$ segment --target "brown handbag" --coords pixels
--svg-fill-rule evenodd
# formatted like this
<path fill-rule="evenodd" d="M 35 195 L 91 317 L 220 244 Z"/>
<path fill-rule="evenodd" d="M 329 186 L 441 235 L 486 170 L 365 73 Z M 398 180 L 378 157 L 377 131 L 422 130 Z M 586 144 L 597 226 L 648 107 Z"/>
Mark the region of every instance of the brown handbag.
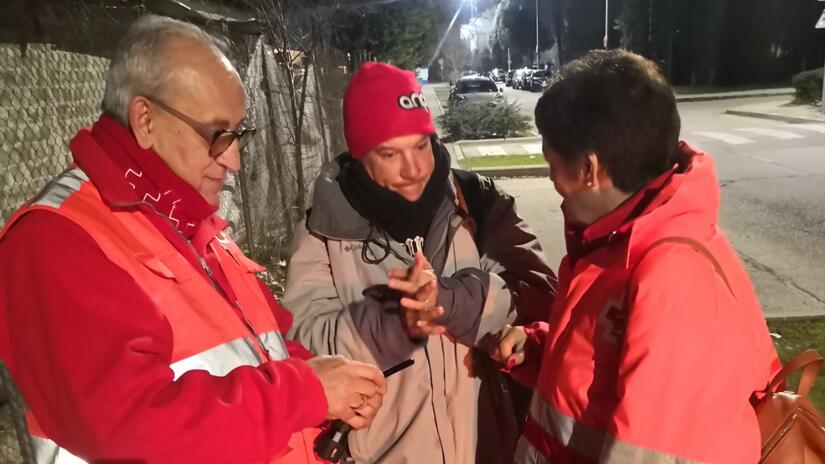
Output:
<path fill-rule="evenodd" d="M 760 463 L 769 464 L 825 464 L 825 420 L 807 397 L 816 376 L 823 363 L 823 358 L 815 350 L 806 350 L 785 365 L 770 383 L 763 398 L 759 400 L 755 407 L 762 437 L 762 450 Z M 801 370 L 801 377 L 796 391 L 777 391 L 790 374 Z"/>

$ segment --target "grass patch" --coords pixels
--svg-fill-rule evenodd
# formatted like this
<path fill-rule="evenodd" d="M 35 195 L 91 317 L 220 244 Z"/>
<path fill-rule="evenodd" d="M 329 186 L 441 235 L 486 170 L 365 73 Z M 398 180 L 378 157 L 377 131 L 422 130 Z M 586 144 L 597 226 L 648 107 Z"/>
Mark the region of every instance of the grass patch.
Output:
<path fill-rule="evenodd" d="M 463 169 L 494 167 L 525 166 L 526 165 L 537 165 L 546 164 L 541 154 L 529 155 L 525 154 L 523 155 L 500 155 L 482 156 L 466 158 L 459 160 L 459 166 Z"/>
<path fill-rule="evenodd" d="M 783 365 L 800 352 L 812 348 L 825 355 L 825 320 L 791 320 L 789 321 L 779 321 L 767 322 L 771 333 L 780 334 L 781 338 L 774 338 L 774 343 Z M 819 370 L 819 372 L 809 396 L 811 400 L 821 413 L 825 413 L 825 368 Z M 792 377 L 791 385 L 795 387 L 799 375 Z"/>

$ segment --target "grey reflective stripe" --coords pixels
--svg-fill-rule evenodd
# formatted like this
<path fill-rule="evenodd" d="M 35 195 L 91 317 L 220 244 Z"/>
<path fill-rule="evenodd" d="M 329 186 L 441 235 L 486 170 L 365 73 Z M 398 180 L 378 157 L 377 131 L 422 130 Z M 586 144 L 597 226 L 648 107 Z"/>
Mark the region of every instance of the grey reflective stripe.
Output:
<path fill-rule="evenodd" d="M 261 335 L 260 338 L 268 352 L 270 357 L 274 360 L 282 360 L 288 358 L 289 356 L 286 345 L 281 333 L 277 331 L 271 331 Z"/>
<path fill-rule="evenodd" d="M 662 463 L 671 464 L 694 464 L 699 462 L 641 447 L 615 438 L 615 437 L 608 435 L 605 444 L 605 452 L 600 462 L 614 462 L 619 463 L 630 462 L 642 464 L 658 464 Z"/>
<path fill-rule="evenodd" d="M 258 366 L 261 362 L 253 343 L 250 339 L 244 337 L 219 345 L 207 350 L 176 362 L 171 365 L 176 381 L 183 373 L 193 370 L 204 370 L 215 376 L 224 376 L 237 367 L 244 366 Z M 260 337 L 269 352 L 270 357 L 275 360 L 287 359 L 288 355 L 284 341 L 280 333 L 276 331 L 262 333 Z"/>
<path fill-rule="evenodd" d="M 171 365 L 175 380 L 184 373 L 193 370 L 207 370 L 211 375 L 224 376 L 234 368 L 245 365 L 256 366 L 260 364 L 259 358 L 252 342 L 246 338 L 237 339 L 176 362 Z M 59 447 L 53 440 L 31 436 L 37 464 L 85 464 L 87 462 Z M 281 360 L 288 358 L 288 354 L 283 337 L 278 331 L 270 331 L 260 336 L 272 359 Z"/>
<path fill-rule="evenodd" d="M 531 444 L 523 435 L 519 440 L 515 455 L 515 459 L 514 462 L 518 464 L 548 464 L 549 461 L 536 449 Z"/>
<path fill-rule="evenodd" d="M 605 431 L 592 428 L 579 423 L 572 418 L 562 413 L 549 404 L 541 394 L 534 394 L 530 409 L 530 416 L 542 429 L 545 433 L 561 444 L 581 455 L 601 463 L 681 464 L 692 464 L 698 462 L 640 446 L 618 439 Z M 522 442 L 525 442 L 525 458 L 529 458 L 529 450 L 537 451 L 522 437 L 518 450 L 522 450 Z M 523 462 L 534 463 L 544 462 L 543 460 L 527 460 Z"/>
<path fill-rule="evenodd" d="M 54 441 L 48 439 L 32 436 L 31 439 L 35 454 L 35 462 L 38 464 L 86 464 L 86 462 L 64 449 L 59 447 Z"/>
<path fill-rule="evenodd" d="M 174 379 L 177 380 L 183 373 L 193 370 L 204 370 L 215 376 L 224 376 L 233 369 L 240 366 L 256 366 L 260 364 L 259 358 L 251 342 L 246 338 L 239 338 L 175 362 L 170 366 L 174 373 Z"/>
<path fill-rule="evenodd" d="M 72 194 L 78 191 L 82 183 L 89 180 L 88 176 L 78 167 L 63 173 L 48 183 L 32 201 L 32 205 L 43 205 L 57 208 Z"/>
<path fill-rule="evenodd" d="M 530 414 L 534 421 L 540 425 L 545 432 L 564 445 L 593 460 L 598 460 L 603 448 L 606 432 L 590 428 L 579 424 L 573 419 L 563 414 L 551 406 L 541 394 L 534 394 L 532 400 Z"/>

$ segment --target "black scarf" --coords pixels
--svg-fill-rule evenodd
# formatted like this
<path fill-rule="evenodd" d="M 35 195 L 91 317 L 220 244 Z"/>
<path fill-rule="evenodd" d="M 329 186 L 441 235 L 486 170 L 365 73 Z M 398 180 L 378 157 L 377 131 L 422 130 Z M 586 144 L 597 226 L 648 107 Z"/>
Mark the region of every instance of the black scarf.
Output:
<path fill-rule="evenodd" d="M 382 187 L 373 181 L 360 162 L 352 158 L 348 153 L 338 158 L 341 168 L 338 180 L 343 193 L 352 207 L 362 216 L 387 233 L 396 241 L 404 243 L 406 239 L 418 236 L 425 237 L 431 221 L 447 190 L 447 181 L 450 168 L 450 156 L 446 149 L 433 136 L 432 143 L 435 164 L 433 172 L 420 198 L 414 202 L 409 201 L 398 193 Z"/>

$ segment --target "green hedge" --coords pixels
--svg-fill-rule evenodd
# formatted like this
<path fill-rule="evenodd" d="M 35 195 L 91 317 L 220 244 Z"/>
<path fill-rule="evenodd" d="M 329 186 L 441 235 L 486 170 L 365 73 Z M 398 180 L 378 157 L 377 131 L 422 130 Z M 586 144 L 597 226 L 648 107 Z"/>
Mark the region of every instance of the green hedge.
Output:
<path fill-rule="evenodd" d="M 823 72 L 823 68 L 819 68 L 802 72 L 797 74 L 792 77 L 791 82 L 796 91 L 795 97 L 798 103 L 813 103 L 822 99 Z"/>
<path fill-rule="evenodd" d="M 520 106 L 516 103 L 504 100 L 493 107 L 479 104 L 457 104 L 451 107 L 439 118 L 439 122 L 444 132 L 444 137 L 451 141 L 473 139 L 515 137 L 530 135 L 531 119 L 520 112 Z"/>

